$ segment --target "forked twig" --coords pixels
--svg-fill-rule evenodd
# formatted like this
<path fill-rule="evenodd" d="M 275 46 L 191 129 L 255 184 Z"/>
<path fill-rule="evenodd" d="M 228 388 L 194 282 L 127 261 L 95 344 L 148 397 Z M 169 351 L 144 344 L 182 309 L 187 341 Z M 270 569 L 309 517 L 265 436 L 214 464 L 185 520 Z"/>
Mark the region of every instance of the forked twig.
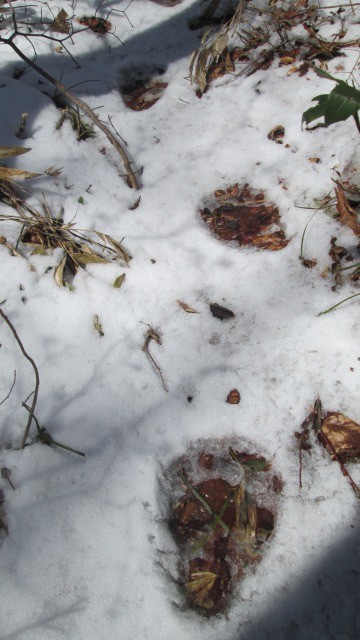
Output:
<path fill-rule="evenodd" d="M 18 345 L 21 351 L 24 356 L 30 363 L 34 371 L 35 377 L 35 386 L 32 403 L 29 411 L 29 415 L 22 440 L 19 448 L 22 449 L 25 447 L 26 440 L 28 436 L 30 428 L 32 422 L 37 401 L 40 382 L 40 379 L 38 369 L 34 361 L 28 354 L 25 349 L 21 340 L 15 328 L 9 319 L 0 307 L 0 315 L 8 326 L 13 334 Z"/>

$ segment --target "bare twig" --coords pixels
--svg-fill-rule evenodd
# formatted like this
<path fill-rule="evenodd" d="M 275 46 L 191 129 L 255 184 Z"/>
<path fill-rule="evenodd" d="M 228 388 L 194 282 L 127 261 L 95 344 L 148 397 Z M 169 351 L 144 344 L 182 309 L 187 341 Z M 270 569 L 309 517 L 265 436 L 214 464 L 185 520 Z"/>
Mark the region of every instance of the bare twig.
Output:
<path fill-rule="evenodd" d="M 39 374 L 38 369 L 33 359 L 27 354 L 20 338 L 17 333 L 15 328 L 9 319 L 2 310 L 0 307 L 0 315 L 6 323 L 10 329 L 13 334 L 18 345 L 25 358 L 29 361 L 34 371 L 35 377 L 35 386 L 32 403 L 30 408 L 28 420 L 25 429 L 23 437 L 20 444 L 20 449 L 24 449 L 34 414 L 35 409 L 37 401 L 40 382 Z"/>
<path fill-rule="evenodd" d="M 39 74 L 56 87 L 70 102 L 74 104 L 86 114 L 94 125 L 103 132 L 111 144 L 119 154 L 123 162 L 127 175 L 128 182 L 130 187 L 135 189 L 139 189 L 139 185 L 135 174 L 133 170 L 129 159 L 124 149 L 118 140 L 106 125 L 102 122 L 89 105 L 77 97 L 71 92 L 61 83 L 24 54 L 14 42 L 15 37 L 23 34 L 19 33 L 16 20 L 15 10 L 12 6 L 13 33 L 7 38 L 0 36 L 0 42 L 9 46 L 22 60 Z"/>
<path fill-rule="evenodd" d="M 0 406 L 9 398 L 11 394 L 15 384 L 16 380 L 16 370 L 14 370 L 14 376 L 13 380 L 12 385 L 6 397 L 0 402 Z"/>
<path fill-rule="evenodd" d="M 5 467 L 4 467 L 2 468 L 1 469 L 1 477 L 7 480 L 13 490 L 15 491 L 16 489 L 10 477 L 11 473 L 11 470 Z"/>
<path fill-rule="evenodd" d="M 148 329 L 145 341 L 142 349 L 149 357 L 151 361 L 157 370 L 161 379 L 164 390 L 168 393 L 168 389 L 165 382 L 161 369 L 151 354 L 149 350 L 149 345 L 152 339 L 160 345 L 162 344 L 160 337 L 149 324 Z"/>

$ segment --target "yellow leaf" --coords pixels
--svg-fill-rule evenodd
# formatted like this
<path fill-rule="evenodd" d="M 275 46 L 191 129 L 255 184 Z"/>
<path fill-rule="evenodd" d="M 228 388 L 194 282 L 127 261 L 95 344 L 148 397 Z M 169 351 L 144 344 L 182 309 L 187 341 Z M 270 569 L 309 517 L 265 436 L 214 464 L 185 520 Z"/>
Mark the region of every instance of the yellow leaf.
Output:
<path fill-rule="evenodd" d="M 58 265 L 55 269 L 54 276 L 54 278 L 56 283 L 59 287 L 63 287 L 64 285 L 64 271 L 66 263 L 66 256 L 65 256 Z"/>
<path fill-rule="evenodd" d="M 20 180 L 38 177 L 42 175 L 42 174 L 30 172 L 24 170 L 14 169 L 6 167 L 0 167 L 0 179 L 9 182 L 13 182 L 13 179 Z"/>
<path fill-rule="evenodd" d="M 124 273 L 117 277 L 114 282 L 113 285 L 115 288 L 120 288 L 125 280 L 126 274 Z"/>
<path fill-rule="evenodd" d="M 10 157 L 20 155 L 26 153 L 32 149 L 28 148 L 20 148 L 16 147 L 0 146 L 0 158 L 6 157 Z"/>
<path fill-rule="evenodd" d="M 195 594 L 194 602 L 198 606 L 207 609 L 211 609 L 213 605 L 213 601 L 211 598 L 209 593 L 213 587 L 215 582 L 218 577 L 217 575 L 209 571 L 199 571 L 191 574 L 191 578 L 185 585 L 186 590 L 190 593 Z"/>
<path fill-rule="evenodd" d="M 106 263 L 109 261 L 108 260 L 94 253 L 73 253 L 72 255 L 71 253 L 71 258 L 77 263 L 81 265 L 84 265 L 94 263 Z"/>

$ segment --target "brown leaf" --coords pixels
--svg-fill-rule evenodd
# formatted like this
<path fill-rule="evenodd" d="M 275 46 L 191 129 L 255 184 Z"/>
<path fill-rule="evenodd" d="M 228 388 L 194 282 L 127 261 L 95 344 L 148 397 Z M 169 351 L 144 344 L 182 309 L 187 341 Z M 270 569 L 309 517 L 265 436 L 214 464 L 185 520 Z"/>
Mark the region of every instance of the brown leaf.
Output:
<path fill-rule="evenodd" d="M 152 80 L 148 82 L 138 81 L 122 88 L 122 96 L 125 103 L 129 108 L 135 111 L 140 111 L 148 109 L 154 105 L 161 97 L 168 84 L 167 82 L 163 82 L 156 80 Z"/>
<path fill-rule="evenodd" d="M 303 258 L 302 261 L 303 266 L 310 269 L 315 267 L 317 264 L 317 260 L 315 259 L 307 259 Z"/>
<path fill-rule="evenodd" d="M 104 34 L 110 31 L 112 26 L 110 22 L 102 18 L 95 16 L 84 16 L 78 20 L 79 23 L 87 27 L 95 33 Z"/>
<path fill-rule="evenodd" d="M 354 210 L 350 205 L 348 200 L 345 195 L 344 189 L 340 181 L 336 181 L 337 186 L 335 189 L 337 204 L 337 210 L 339 214 L 338 220 L 343 224 L 351 228 L 356 235 L 360 235 L 360 224 L 358 220 L 357 216 Z"/>
<path fill-rule="evenodd" d="M 230 404 L 239 404 L 240 400 L 240 394 L 238 390 L 236 389 L 232 389 L 229 393 L 227 397 L 226 402 Z"/>
<path fill-rule="evenodd" d="M 188 305 L 186 303 L 179 300 L 177 300 L 178 305 L 186 312 L 192 314 L 198 314 L 199 312 Z"/>
<path fill-rule="evenodd" d="M 221 520 L 226 526 L 230 527 L 234 524 L 235 518 L 235 511 L 233 497 L 233 487 L 226 481 L 221 478 L 212 478 L 194 486 L 195 491 L 205 500 L 209 508 L 208 510 L 196 495 L 188 490 L 187 494 L 183 497 L 173 511 L 170 523 L 171 527 L 180 539 L 184 541 L 191 539 L 195 531 L 201 531 L 208 525 L 212 523 L 215 515 L 221 515 Z"/>
<path fill-rule="evenodd" d="M 268 135 L 268 139 L 272 140 L 278 143 L 282 143 L 282 141 L 285 135 L 285 128 L 281 125 L 277 125 L 270 131 Z"/>
<path fill-rule="evenodd" d="M 342 462 L 360 457 L 360 425 L 351 419 L 338 412 L 328 412 L 322 422 L 321 430 L 325 435 L 326 439 L 329 441 L 335 452 Z M 330 453 L 333 453 L 330 448 Z M 326 445 L 326 440 L 324 444 Z"/>
<path fill-rule="evenodd" d="M 231 310 L 230 310 L 216 303 L 212 303 L 211 305 L 210 303 L 210 310 L 213 316 L 221 320 L 225 319 L 229 319 L 236 316 L 235 315 Z"/>
<path fill-rule="evenodd" d="M 134 210 L 138 208 L 140 204 L 141 200 L 141 196 L 139 196 L 135 202 L 130 206 L 129 205 L 129 210 Z"/>
<path fill-rule="evenodd" d="M 309 70 L 310 66 L 308 62 L 305 62 L 299 66 L 298 71 L 300 77 L 306 75 Z"/>
<path fill-rule="evenodd" d="M 67 12 L 63 9 L 61 9 L 56 17 L 50 27 L 51 32 L 62 33 L 69 33 L 70 29 L 70 25 L 67 21 L 68 16 Z"/>

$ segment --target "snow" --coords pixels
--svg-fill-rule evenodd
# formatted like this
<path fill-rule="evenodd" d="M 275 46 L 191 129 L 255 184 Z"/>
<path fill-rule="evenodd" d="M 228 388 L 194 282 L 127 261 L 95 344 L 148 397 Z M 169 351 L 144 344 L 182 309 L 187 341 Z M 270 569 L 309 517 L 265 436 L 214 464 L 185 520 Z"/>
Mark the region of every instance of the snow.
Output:
<path fill-rule="evenodd" d="M 19 80 L 12 79 L 13 68 L 22 65 L 8 47 L 1 46 L 0 89 L 1 145 L 30 146 L 32 151 L 6 164 L 40 172 L 53 165 L 63 168 L 60 177 L 43 177 L 26 183 L 26 198 L 40 209 L 43 195 L 54 214 L 63 206 L 65 220 L 83 229 L 97 229 L 121 240 L 133 256 L 129 268 L 119 263 L 91 265 L 74 276 L 74 292 L 56 285 L 52 274 L 62 252 L 33 256 L 20 245 L 30 264 L 1 246 L 1 307 L 13 323 L 25 347 L 38 366 L 41 380 L 36 416 L 55 440 L 85 452 L 86 459 L 38 444 L 17 451 L 28 415 L 21 404 L 34 388 L 33 373 L 5 324 L 1 323 L 0 400 L 7 395 L 16 368 L 16 385 L 9 399 L 1 406 L 0 465 L 11 469 L 15 491 L 1 478 L 9 529 L 0 549 L 1 640 L 100 640 L 166 640 L 215 640 L 356 639 L 360 633 L 356 607 L 359 591 L 358 502 L 348 482 L 326 452 L 315 447 L 310 458 L 304 453 L 303 488 L 298 487 L 298 452 L 294 435 L 319 395 L 326 410 L 340 411 L 360 422 L 359 393 L 358 300 L 320 317 L 316 314 L 357 291 L 355 282 L 332 293 L 331 280 L 320 275 L 331 262 L 328 254 L 330 238 L 336 234 L 339 244 L 355 248 L 354 234 L 320 210 L 308 224 L 304 253 L 319 262 L 314 269 L 304 269 L 299 259 L 301 236 L 313 212 L 305 209 L 333 189 L 332 177 L 358 164 L 358 134 L 351 119 L 311 133 L 301 130 L 301 116 L 315 95 L 331 90 L 334 84 L 311 73 L 301 78 L 274 62 L 269 70 L 214 82 L 200 101 L 188 79 L 189 57 L 198 44 L 198 33 L 186 29 L 187 20 L 198 13 L 198 3 L 188 0 L 171 9 L 146 0 L 133 0 L 124 14 L 113 12 L 109 17 L 123 46 L 110 34 L 100 38 L 91 32 L 80 33 L 67 46 L 81 66 L 79 70 L 65 53 L 55 53 L 53 43 L 36 40 L 37 62 L 90 104 L 105 122 L 110 116 L 137 168 L 143 167 L 141 192 L 131 191 L 124 181 L 121 161 L 100 132 L 95 139 L 78 143 L 69 123 L 55 131 L 59 113 L 43 92 L 53 89 L 29 68 Z M 163 469 L 200 439 L 235 437 L 268 458 L 284 482 L 274 533 L 260 564 L 236 588 L 228 613 L 209 620 L 182 608 L 183 596 L 170 576 L 176 576 L 176 547 L 165 522 L 170 497 L 164 494 Z M 198 212 L 213 191 L 247 181 L 278 205 L 289 243 L 282 251 L 270 252 L 221 244 L 205 227 Z M 148 111 L 131 112 L 120 98 L 119 87 L 124 69 L 165 67 L 162 79 L 169 83 L 161 99 Z M 148 324 L 161 336 L 162 345 L 152 341 L 149 347 L 164 376 L 168 393 L 143 349 Z M 357 62 L 357 48 L 327 63 L 331 74 L 340 60 L 349 72 Z M 234 310 L 235 318 L 221 322 L 209 313 L 212 301 Z M 15 135 L 23 112 L 28 112 L 30 138 L 20 142 Z M 15 245 L 20 228 L 9 222 L 0 224 L 0 233 Z M 285 147 L 266 138 L 277 124 L 285 126 Z M 75 2 L 77 17 L 95 11 L 97 2 Z M 238 407 L 224 403 L 229 390 L 238 388 L 242 397 Z M 356 37 L 356 19 L 350 13 L 347 38 Z M 200 313 L 187 315 L 175 301 L 182 300 Z M 97 313 L 105 335 L 101 338 L 92 325 Z M 127 276 L 120 290 L 111 285 L 121 272 Z M 107 6 L 122 12 L 128 3 L 116 1 Z M 57 0 L 56 7 L 70 11 L 71 2 Z M 25 53 L 32 55 L 31 45 L 19 39 Z M 360 481 L 359 468 L 351 467 L 354 480 Z M 336 28 L 324 26 L 324 35 L 332 35 Z M 141 203 L 134 211 L 130 209 L 140 194 Z M 308 161 L 319 156 L 319 165 Z"/>

